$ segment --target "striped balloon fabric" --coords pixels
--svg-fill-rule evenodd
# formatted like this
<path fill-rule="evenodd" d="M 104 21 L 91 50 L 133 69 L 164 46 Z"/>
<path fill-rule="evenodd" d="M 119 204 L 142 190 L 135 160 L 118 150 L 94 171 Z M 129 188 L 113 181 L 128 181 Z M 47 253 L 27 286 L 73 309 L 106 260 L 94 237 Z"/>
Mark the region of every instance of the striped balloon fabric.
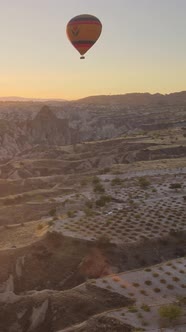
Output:
<path fill-rule="evenodd" d="M 102 25 L 99 19 L 94 16 L 86 14 L 82 15 L 80 15 L 75 17 L 71 19 L 67 25 L 67 35 L 69 39 L 72 44 L 80 54 L 81 55 L 81 59 L 84 59 L 84 55 L 96 42 L 100 36 L 101 34 L 102 29 Z"/>

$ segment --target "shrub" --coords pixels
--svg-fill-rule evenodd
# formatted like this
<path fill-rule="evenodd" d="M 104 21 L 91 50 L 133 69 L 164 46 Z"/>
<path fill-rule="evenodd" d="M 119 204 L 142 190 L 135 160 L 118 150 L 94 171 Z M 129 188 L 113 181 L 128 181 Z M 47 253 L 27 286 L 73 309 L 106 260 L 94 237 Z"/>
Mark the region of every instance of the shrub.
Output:
<path fill-rule="evenodd" d="M 159 293 L 161 290 L 158 288 L 154 288 L 154 292 Z"/>
<path fill-rule="evenodd" d="M 150 312 L 150 307 L 148 305 L 144 304 L 140 307 L 146 312 Z"/>
<path fill-rule="evenodd" d="M 110 172 L 111 169 L 108 167 L 105 168 L 101 170 L 101 174 L 105 174 Z"/>
<path fill-rule="evenodd" d="M 121 185 L 123 181 L 121 180 L 123 179 L 121 179 L 117 177 L 115 178 L 111 181 L 111 185 L 113 186 L 117 185 Z"/>
<path fill-rule="evenodd" d="M 83 187 L 87 185 L 88 184 L 88 180 L 86 179 L 82 179 L 80 183 L 81 186 Z"/>
<path fill-rule="evenodd" d="M 67 212 L 67 216 L 70 218 L 73 218 L 75 216 L 75 212 L 70 210 Z"/>
<path fill-rule="evenodd" d="M 94 213 L 90 208 L 86 207 L 84 210 L 84 214 L 85 213 L 87 217 L 90 217 L 94 215 Z"/>
<path fill-rule="evenodd" d="M 186 296 L 179 296 L 178 299 L 180 305 L 184 305 L 185 307 L 186 303 Z"/>
<path fill-rule="evenodd" d="M 177 277 L 173 277 L 173 279 L 172 277 L 173 281 L 178 282 L 180 279 Z"/>
<path fill-rule="evenodd" d="M 97 193 L 104 193 L 105 191 L 105 190 L 102 184 L 99 183 L 95 185 L 94 188 L 94 192 Z"/>
<path fill-rule="evenodd" d="M 56 215 L 56 208 L 54 208 L 49 211 L 49 215 L 53 217 L 54 216 Z"/>
<path fill-rule="evenodd" d="M 133 283 L 131 284 L 135 287 L 139 287 L 140 286 L 139 283 Z"/>
<path fill-rule="evenodd" d="M 107 279 L 103 279 L 102 282 L 104 283 L 108 283 L 108 280 Z"/>
<path fill-rule="evenodd" d="M 162 284 L 166 284 L 166 280 L 164 279 L 160 279 L 160 281 Z"/>
<path fill-rule="evenodd" d="M 92 183 L 95 185 L 100 183 L 100 179 L 96 176 L 94 178 L 93 176 Z"/>
<path fill-rule="evenodd" d="M 132 313 L 134 313 L 138 312 L 138 309 L 136 307 L 132 306 L 130 307 L 128 307 L 128 311 Z"/>
<path fill-rule="evenodd" d="M 54 222 L 55 221 L 51 220 L 49 222 L 48 220 L 48 225 L 49 227 L 53 226 Z"/>
<path fill-rule="evenodd" d="M 149 187 L 150 183 L 145 177 L 141 177 L 138 179 L 139 185 L 142 189 L 147 189 L 145 188 Z"/>
<path fill-rule="evenodd" d="M 182 309 L 177 305 L 173 304 L 168 304 L 170 305 L 161 306 L 158 311 L 161 318 L 166 318 L 171 321 L 172 321 L 180 317 L 182 313 Z"/>
<path fill-rule="evenodd" d="M 148 281 L 145 281 L 145 284 L 149 286 L 153 284 L 152 283 L 150 280 L 146 280 Z"/>
<path fill-rule="evenodd" d="M 111 200 L 111 197 L 108 195 L 103 195 L 99 198 L 100 199 L 96 201 L 96 205 L 100 207 L 102 207 L 106 205 L 107 202 L 108 204 Z"/>
<path fill-rule="evenodd" d="M 174 286 L 170 284 L 169 285 L 168 283 L 167 288 L 171 290 L 174 289 Z"/>
<path fill-rule="evenodd" d="M 93 207 L 93 202 L 89 200 L 88 200 L 85 202 L 85 206 L 90 209 L 94 208 Z"/>
<path fill-rule="evenodd" d="M 179 270 L 179 273 L 184 274 L 185 273 L 184 270 Z"/>
<path fill-rule="evenodd" d="M 174 183 L 170 184 L 170 187 L 168 188 L 173 189 L 178 189 L 182 188 L 182 187 L 181 183 Z"/>

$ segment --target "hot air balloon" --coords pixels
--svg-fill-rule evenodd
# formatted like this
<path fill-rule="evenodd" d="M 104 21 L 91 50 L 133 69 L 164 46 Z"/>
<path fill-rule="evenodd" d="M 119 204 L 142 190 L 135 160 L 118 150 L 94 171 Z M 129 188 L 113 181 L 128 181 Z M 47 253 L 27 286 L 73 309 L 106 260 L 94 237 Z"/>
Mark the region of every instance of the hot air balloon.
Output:
<path fill-rule="evenodd" d="M 86 14 L 82 15 L 79 15 L 71 19 L 67 25 L 66 32 L 67 30 L 67 35 L 69 39 L 72 44 L 80 54 L 81 55 L 80 59 L 84 59 L 85 57 L 84 56 L 87 51 L 94 45 L 100 36 L 102 29 L 102 25 L 99 19 L 94 16 Z"/>

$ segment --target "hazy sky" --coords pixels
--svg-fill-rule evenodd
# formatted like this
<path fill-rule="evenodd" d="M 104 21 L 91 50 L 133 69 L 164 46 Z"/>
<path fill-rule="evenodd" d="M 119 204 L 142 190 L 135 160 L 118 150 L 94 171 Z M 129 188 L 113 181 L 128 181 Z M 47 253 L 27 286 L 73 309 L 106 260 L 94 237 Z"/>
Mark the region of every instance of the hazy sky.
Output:
<path fill-rule="evenodd" d="M 157 92 L 168 93 L 174 91 L 186 90 L 186 0 L 41 0 L 0 0 L 0 96 L 16 96 L 50 98 L 63 98 L 72 99 L 94 94 L 114 94 L 132 92 Z M 74 16 L 85 13 L 93 14 L 101 20 L 103 25 L 103 31 L 98 43 L 86 54 L 86 60 L 79 60 L 79 54 L 71 45 L 66 36 L 66 24 Z"/>

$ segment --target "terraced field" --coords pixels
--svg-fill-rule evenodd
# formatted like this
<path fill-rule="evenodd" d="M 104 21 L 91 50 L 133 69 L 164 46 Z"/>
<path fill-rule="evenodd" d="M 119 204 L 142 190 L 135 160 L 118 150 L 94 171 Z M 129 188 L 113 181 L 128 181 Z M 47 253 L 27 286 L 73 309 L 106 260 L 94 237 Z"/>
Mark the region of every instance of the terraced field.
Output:
<path fill-rule="evenodd" d="M 162 318 L 159 313 L 160 306 L 161 307 L 173 304 L 181 305 L 182 309 L 179 319 L 175 321 L 174 325 L 178 325 L 176 331 L 181 331 L 178 326 L 181 325 L 182 332 L 186 326 L 186 309 L 185 305 L 186 285 L 186 261 L 185 257 L 180 259 L 174 260 L 148 268 L 119 274 L 112 275 L 96 280 L 92 280 L 92 284 L 97 287 L 107 289 L 112 292 L 121 294 L 135 302 L 132 306 L 107 313 L 107 316 L 116 318 L 132 326 L 137 329 L 141 328 L 145 331 L 154 331 L 170 325 L 170 321 Z M 169 330 L 173 332 L 173 328 Z"/>
<path fill-rule="evenodd" d="M 84 239 L 93 240 L 101 236 L 106 236 L 112 243 L 129 243 L 147 239 L 159 238 L 171 234 L 179 235 L 179 232 L 186 229 L 186 203 L 185 199 L 186 191 L 186 168 L 180 170 L 178 169 L 172 170 L 172 174 L 166 175 L 151 175 L 144 176 L 145 172 L 142 172 L 143 176 L 136 176 L 140 174 L 132 173 L 127 178 L 125 173 L 116 176 L 110 175 L 102 175 L 96 178 L 97 185 L 101 186 L 101 192 L 95 192 L 96 185 L 89 186 L 89 192 L 81 192 L 84 203 L 79 198 L 78 201 L 81 207 L 79 213 L 66 218 L 57 221 L 55 225 L 55 229 L 69 236 L 73 236 Z M 82 208 L 83 204 L 90 208 Z"/>

